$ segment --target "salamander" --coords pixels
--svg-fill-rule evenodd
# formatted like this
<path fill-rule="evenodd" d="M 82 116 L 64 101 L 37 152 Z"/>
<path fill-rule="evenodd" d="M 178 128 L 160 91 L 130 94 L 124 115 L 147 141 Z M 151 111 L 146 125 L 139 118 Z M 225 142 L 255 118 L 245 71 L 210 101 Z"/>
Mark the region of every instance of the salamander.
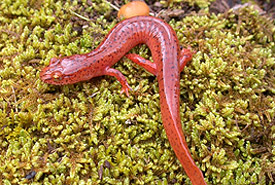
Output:
<path fill-rule="evenodd" d="M 148 16 L 137 16 L 122 21 L 113 27 L 105 38 L 96 49 L 88 53 L 56 58 L 52 58 L 49 65 L 40 72 L 40 79 L 46 83 L 58 85 L 71 84 L 90 79 L 94 77 L 105 75 L 113 76 L 121 83 L 122 87 L 121 93 L 125 92 L 128 97 L 130 89 L 132 90 L 125 77 L 121 72 L 111 67 L 123 57 L 124 55 L 132 61 L 146 69 L 150 73 L 154 74 L 157 78 L 159 86 L 160 102 L 162 121 L 169 141 L 177 157 L 191 181 L 193 185 L 201 185 L 206 184 L 202 172 L 196 165 L 190 154 L 183 132 L 181 124 L 180 115 L 179 91 L 180 85 L 180 74 L 187 62 L 191 60 L 193 53 L 188 49 L 180 49 L 178 40 L 175 32 L 169 24 L 159 18 Z M 131 53 L 127 55 L 127 51 L 139 44 L 146 44 L 149 48 L 152 54 L 153 62 L 147 60 L 136 54 Z"/>

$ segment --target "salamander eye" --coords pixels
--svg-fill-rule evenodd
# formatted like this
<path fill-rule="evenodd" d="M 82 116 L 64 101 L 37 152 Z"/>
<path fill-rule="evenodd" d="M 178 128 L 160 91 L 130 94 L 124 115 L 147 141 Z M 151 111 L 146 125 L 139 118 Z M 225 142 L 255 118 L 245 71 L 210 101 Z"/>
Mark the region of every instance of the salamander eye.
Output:
<path fill-rule="evenodd" d="M 63 79 L 63 76 L 61 72 L 59 71 L 54 71 L 51 75 L 51 77 L 54 79 L 52 80 L 59 81 Z"/>

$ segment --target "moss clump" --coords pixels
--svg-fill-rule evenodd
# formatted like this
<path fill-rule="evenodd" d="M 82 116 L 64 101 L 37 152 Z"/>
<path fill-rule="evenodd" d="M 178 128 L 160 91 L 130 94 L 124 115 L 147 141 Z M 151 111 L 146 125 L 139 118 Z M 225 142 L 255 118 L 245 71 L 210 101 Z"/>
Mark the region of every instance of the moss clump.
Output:
<path fill-rule="evenodd" d="M 160 3 L 166 5 L 166 6 L 170 6 L 172 8 L 174 6 L 178 8 L 178 9 L 182 9 L 182 7 L 181 6 L 177 6 L 178 3 L 188 3 L 190 7 L 191 6 L 198 6 L 198 7 L 203 9 L 206 8 L 210 6 L 211 2 L 214 2 L 214 0 L 172 0 L 168 1 L 160 1 Z"/>
<path fill-rule="evenodd" d="M 73 85 L 55 86 L 42 83 L 39 78 L 39 72 L 54 56 L 88 52 L 96 47 L 107 33 L 117 22 L 112 18 L 113 12 L 106 1 L 53 1 L 49 0 L 39 1 L 11 1 L 5 0 L 0 2 L 0 49 L 0 180 L 0 184 L 26 184 L 30 183 L 59 184 L 191 184 L 175 156 L 166 137 L 161 120 L 157 78 L 123 58 L 115 67 L 123 73 L 134 90 L 129 98 L 119 94 L 121 86 L 113 77 L 102 77 Z M 207 9 L 197 14 L 190 15 L 179 21 L 173 20 L 169 22 L 177 32 L 181 45 L 186 47 L 189 45 L 197 51 L 191 63 L 186 67 L 181 75 L 181 117 L 185 135 L 193 157 L 197 164 L 202 169 L 208 184 L 273 184 L 275 145 L 274 140 L 275 90 L 274 83 L 275 50 L 274 41 L 275 30 L 274 23 L 257 13 L 254 9 L 247 7 L 236 12 L 230 11 L 225 14 L 216 15 L 208 13 Z M 144 46 L 140 46 L 132 50 L 146 58 L 150 58 L 150 51 Z M 84 16 L 92 21 L 87 21 L 77 15 Z"/>
<path fill-rule="evenodd" d="M 202 164 L 201 168 L 213 176 L 211 184 L 244 184 L 259 183 L 264 181 L 268 184 L 273 180 L 266 177 L 271 175 L 270 170 L 266 172 L 264 166 L 270 166 L 275 160 L 271 157 L 274 145 L 274 134 L 271 130 L 274 126 L 274 68 L 275 64 L 274 49 L 274 25 L 264 17 L 260 17 L 250 6 L 235 13 L 230 12 L 225 15 L 210 15 L 187 17 L 181 22 L 175 23 L 174 27 L 183 43 L 188 42 L 192 45 L 197 47 L 198 51 L 190 65 L 186 67 L 181 79 L 182 95 L 185 96 L 183 106 L 187 110 L 182 115 L 185 129 L 190 135 L 194 153 L 198 149 Z M 262 156 L 271 156 L 263 161 Z"/>

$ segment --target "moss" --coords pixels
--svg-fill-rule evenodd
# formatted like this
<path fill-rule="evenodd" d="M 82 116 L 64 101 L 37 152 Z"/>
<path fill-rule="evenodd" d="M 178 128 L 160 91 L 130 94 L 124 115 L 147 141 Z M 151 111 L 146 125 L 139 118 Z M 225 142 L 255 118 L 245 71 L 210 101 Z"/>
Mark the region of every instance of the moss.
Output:
<path fill-rule="evenodd" d="M 168 6 L 172 8 L 175 7 L 179 9 L 183 8 L 182 7 L 177 5 L 179 3 L 188 3 L 190 7 L 191 6 L 198 6 L 200 8 L 205 9 L 203 8 L 208 8 L 210 6 L 211 2 L 214 2 L 214 0 L 172 0 L 168 1 L 160 1 L 160 3 L 166 6 Z"/>
<path fill-rule="evenodd" d="M 49 63 L 50 58 L 60 55 L 68 55 L 88 52 L 95 48 L 117 21 L 112 17 L 113 11 L 105 1 L 55 1 L 50 0 L 38 1 L 11 1 L 5 0 L 0 2 L 0 49 L 0 160 L 0 184 L 26 184 L 30 183 L 59 184 L 191 184 L 171 148 L 162 125 L 159 102 L 158 86 L 156 78 L 140 67 L 123 58 L 115 67 L 123 73 L 134 90 L 129 97 L 120 94 L 121 85 L 114 78 L 105 76 L 72 85 L 55 86 L 42 83 L 39 78 L 39 71 Z M 197 51 L 192 61 L 181 74 L 180 88 L 181 98 L 181 114 L 182 124 L 192 156 L 205 175 L 206 181 L 210 184 L 271 184 L 274 179 L 274 151 L 275 81 L 274 77 L 275 53 L 274 37 L 275 31 L 274 22 L 258 14 L 253 8 L 247 7 L 235 12 L 231 11 L 218 15 L 210 14 L 207 9 L 210 1 L 205 1 L 199 14 L 192 14 L 179 21 L 171 20 L 170 23 L 177 33 L 181 45 L 185 47 L 189 45 Z M 131 51 L 151 60 L 151 54 L 146 46 L 138 46 Z M 179 6 L 176 0 L 168 6 Z"/>

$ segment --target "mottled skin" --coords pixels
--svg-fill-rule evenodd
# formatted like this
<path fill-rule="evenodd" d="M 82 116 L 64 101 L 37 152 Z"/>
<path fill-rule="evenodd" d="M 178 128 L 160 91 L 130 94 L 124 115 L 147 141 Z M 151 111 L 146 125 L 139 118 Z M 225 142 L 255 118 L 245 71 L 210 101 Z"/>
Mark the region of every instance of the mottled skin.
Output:
<path fill-rule="evenodd" d="M 49 66 L 43 69 L 40 74 L 41 79 L 46 83 L 59 85 L 66 84 L 70 84 L 85 80 L 88 80 L 96 76 L 109 75 L 116 77 L 122 85 L 122 91 L 129 95 L 128 92 L 131 88 L 128 84 L 126 79 L 121 72 L 111 67 L 123 57 L 130 49 L 139 44 L 144 43 L 150 48 L 154 63 L 144 59 L 136 54 L 127 54 L 126 57 L 145 68 L 148 71 L 157 76 L 159 86 L 160 100 L 162 119 L 167 136 L 172 147 L 177 157 L 180 161 L 184 169 L 194 185 L 201 185 L 206 184 L 202 173 L 193 160 L 187 146 L 181 125 L 179 107 L 179 87 L 180 73 L 187 62 L 191 60 L 193 54 L 187 49 L 179 50 L 179 43 L 175 31 L 166 23 L 162 20 L 154 17 L 146 16 L 139 16 L 124 20 L 116 25 L 109 33 L 101 44 L 93 51 L 87 54 L 51 59 Z"/>

